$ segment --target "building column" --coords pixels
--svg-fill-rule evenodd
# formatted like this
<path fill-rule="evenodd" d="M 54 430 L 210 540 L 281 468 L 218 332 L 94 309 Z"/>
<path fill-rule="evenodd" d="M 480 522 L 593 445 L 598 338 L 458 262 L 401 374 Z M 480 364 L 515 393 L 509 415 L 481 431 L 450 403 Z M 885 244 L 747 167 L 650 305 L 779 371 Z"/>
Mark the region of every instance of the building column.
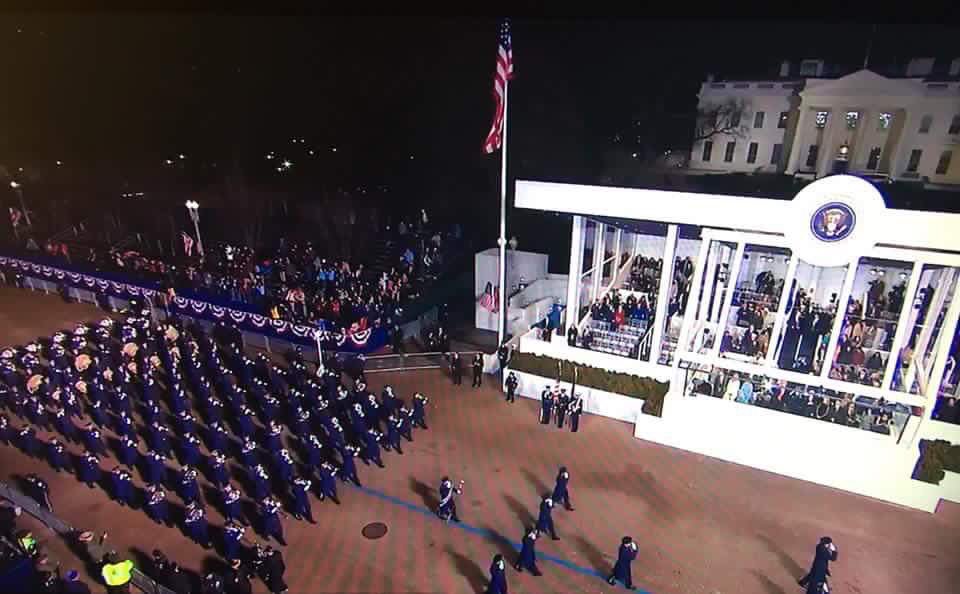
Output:
<path fill-rule="evenodd" d="M 799 171 L 799 161 L 801 154 L 801 148 L 805 141 L 810 119 L 810 115 L 811 110 L 801 102 L 799 109 L 799 115 L 797 124 L 790 148 L 790 153 L 785 164 L 784 170 L 787 174 L 792 175 Z M 786 132 L 784 135 L 784 145 L 786 142 Z"/>
<path fill-rule="evenodd" d="M 881 386 L 883 390 L 889 390 L 892 382 L 894 371 L 900 356 L 900 352 L 906 339 L 911 333 L 907 327 L 910 323 L 910 314 L 914 309 L 913 305 L 923 267 L 922 262 L 915 262 L 905 291 L 902 309 L 899 316 L 894 338 L 888 360 L 886 364 Z M 908 390 L 910 384 L 905 384 Z M 911 365 L 912 369 L 916 365 Z"/>
<path fill-rule="evenodd" d="M 832 110 L 828 116 L 827 128 L 823 136 L 824 140 L 822 145 L 820 145 L 816 171 L 818 179 L 828 175 L 832 169 L 836 156 L 833 146 L 836 139 L 836 134 L 839 127 L 846 127 L 845 117 L 846 107 L 841 111 Z"/>
<path fill-rule="evenodd" d="M 668 303 L 674 274 L 674 254 L 678 237 L 678 225 L 672 224 L 668 226 L 662 265 L 659 282 L 655 313 L 653 319 L 653 330 L 651 341 L 649 362 L 659 362 L 659 356 L 661 351 L 663 331 L 667 322 Z"/>
<path fill-rule="evenodd" d="M 612 274 L 614 281 L 619 273 L 619 271 L 621 264 L 621 256 L 620 252 L 621 248 L 622 233 L 622 229 L 617 228 L 615 235 L 614 264 Z"/>
<path fill-rule="evenodd" d="M 782 340 L 780 335 L 786 322 L 786 311 L 787 303 L 790 299 L 792 286 L 795 280 L 799 261 L 799 257 L 791 253 L 791 258 L 788 265 L 784 279 L 784 288 L 781 293 L 773 327 L 767 349 L 765 359 L 768 366 L 773 365 L 777 359 L 778 353 Z"/>
<path fill-rule="evenodd" d="M 831 331 L 831 335 L 819 375 L 823 379 L 828 379 L 831 368 L 843 325 L 859 262 L 859 258 L 849 264 L 846 273 L 838 300 L 837 310 Z"/>
<path fill-rule="evenodd" d="M 585 223 L 583 217 L 575 215 L 572 222 L 570 258 L 566 303 L 566 321 L 565 325 L 567 329 L 577 324 L 578 320 L 580 286 L 582 271 L 582 263 Z"/>
<path fill-rule="evenodd" d="M 602 285 L 603 265 L 605 250 L 605 246 L 606 224 L 596 223 L 595 230 L 593 257 L 593 276 L 591 280 L 592 292 L 592 301 L 596 301 L 600 296 L 600 289 Z"/>

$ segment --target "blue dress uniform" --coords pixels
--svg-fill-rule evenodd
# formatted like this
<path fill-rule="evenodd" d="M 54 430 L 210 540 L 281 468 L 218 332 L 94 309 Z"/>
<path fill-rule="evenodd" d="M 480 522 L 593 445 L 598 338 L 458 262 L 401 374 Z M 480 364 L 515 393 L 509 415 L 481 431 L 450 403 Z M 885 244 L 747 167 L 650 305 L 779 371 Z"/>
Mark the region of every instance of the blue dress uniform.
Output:
<path fill-rule="evenodd" d="M 229 434 L 225 427 L 219 421 L 215 421 L 210 424 L 207 433 L 207 440 L 208 448 L 212 451 L 226 451 L 230 439 Z"/>
<path fill-rule="evenodd" d="M 244 466 L 248 469 L 255 467 L 258 463 L 257 452 L 256 453 L 257 447 L 250 437 L 246 437 L 241 448 L 240 459 Z"/>
<path fill-rule="evenodd" d="M 136 442 L 134 437 L 124 435 L 126 436 L 121 437 L 117 453 L 117 458 L 125 467 L 134 468 L 139 460 L 139 453 Z"/>
<path fill-rule="evenodd" d="M 147 488 L 147 498 L 145 506 L 145 510 L 148 516 L 156 523 L 169 526 L 171 523 L 168 512 L 168 506 L 165 493 L 161 487 L 156 484 L 150 484 Z"/>
<path fill-rule="evenodd" d="M 154 401 L 148 401 L 145 406 L 142 415 L 144 422 L 147 426 L 151 425 L 155 422 L 160 421 L 162 417 L 162 411 L 158 404 Z"/>
<path fill-rule="evenodd" d="M 508 594 L 507 584 L 505 570 L 505 563 L 502 554 L 496 554 L 494 557 L 490 567 L 490 580 L 485 594 Z"/>
<path fill-rule="evenodd" d="M 265 446 L 270 453 L 276 453 L 282 449 L 282 443 L 281 439 L 282 427 L 274 421 L 270 421 L 267 434 Z"/>
<path fill-rule="evenodd" d="M 248 406 L 244 404 L 240 408 L 235 418 L 236 423 L 237 435 L 242 438 L 250 437 L 254 436 L 255 428 L 252 417 L 252 411 Z"/>
<path fill-rule="evenodd" d="M 537 533 L 535 529 L 530 529 L 525 535 L 522 541 L 522 545 L 519 557 L 514 567 L 519 572 L 526 570 L 530 571 L 534 576 L 538 576 L 542 575 L 536 563 L 536 554 L 535 545 L 537 538 Z"/>
<path fill-rule="evenodd" d="M 309 430 L 310 412 L 303 409 L 298 409 L 292 422 L 291 430 L 296 436 L 301 437 L 305 436 Z"/>
<path fill-rule="evenodd" d="M 29 456 L 34 457 L 38 454 L 39 447 L 35 429 L 32 426 L 28 425 L 19 430 L 17 436 L 17 441 L 18 445 L 23 452 Z"/>
<path fill-rule="evenodd" d="M 244 536 L 245 528 L 236 522 L 229 521 L 224 528 L 224 550 L 226 559 L 232 562 L 236 560 L 242 559 L 242 546 L 241 542 Z"/>
<path fill-rule="evenodd" d="M 115 467 L 111 473 L 111 479 L 113 495 L 117 502 L 122 506 L 132 505 L 133 493 L 132 477 L 128 471 L 120 467 Z"/>
<path fill-rule="evenodd" d="M 9 421 L 5 415 L 0 415 L 0 443 L 6 444 L 10 444 L 12 440 L 13 433 L 9 423 Z"/>
<path fill-rule="evenodd" d="M 412 429 L 413 427 L 413 410 L 402 407 L 398 409 L 397 416 L 399 423 L 399 427 L 398 429 L 402 436 L 409 442 L 413 441 Z"/>
<path fill-rule="evenodd" d="M 271 490 L 270 487 L 270 478 L 265 468 L 261 465 L 257 465 L 251 472 L 251 476 L 250 478 L 254 499 L 261 500 L 268 496 Z"/>
<path fill-rule="evenodd" d="M 182 466 L 180 473 L 180 480 L 178 486 L 178 493 L 180 497 L 185 503 L 189 503 L 199 501 L 200 496 L 199 487 L 197 481 L 197 472 L 189 466 Z"/>
<path fill-rule="evenodd" d="M 580 417 L 583 411 L 583 403 L 581 398 L 573 395 L 570 407 L 570 428 L 571 432 L 578 432 L 579 427 Z"/>
<path fill-rule="evenodd" d="M 65 447 L 56 438 L 52 438 L 49 442 L 47 448 L 47 454 L 49 463 L 54 470 L 58 473 L 67 468 L 69 464 Z"/>
<path fill-rule="evenodd" d="M 560 468 L 556 480 L 555 486 L 552 495 L 553 502 L 562 502 L 566 510 L 573 511 L 574 509 L 571 504 L 569 494 L 568 485 L 570 476 L 565 466 Z"/>
<path fill-rule="evenodd" d="M 184 410 L 176 415 L 176 424 L 179 432 L 184 435 L 195 433 L 196 427 L 195 419 L 189 411 Z"/>
<path fill-rule="evenodd" d="M 381 456 L 379 444 L 381 436 L 377 431 L 370 429 L 363 435 L 364 443 L 364 453 L 362 458 L 364 462 L 368 464 L 371 462 L 382 468 L 384 467 Z"/>
<path fill-rule="evenodd" d="M 72 421 L 70 416 L 64 408 L 60 408 L 55 412 L 54 419 L 54 425 L 57 431 L 69 442 L 73 442 L 77 441 L 77 431 L 76 427 Z"/>
<path fill-rule="evenodd" d="M 132 418 L 125 412 L 121 411 L 116 420 L 116 433 L 121 436 L 132 436 L 137 432 Z"/>
<path fill-rule="evenodd" d="M 552 540 L 560 540 L 556 533 L 552 516 L 553 500 L 549 497 L 544 497 L 541 502 L 536 527 L 538 534 L 544 532 L 550 532 Z"/>
<path fill-rule="evenodd" d="M 277 475 L 282 483 L 287 484 L 292 480 L 295 468 L 294 463 L 289 453 L 286 449 L 282 449 L 275 457 L 275 468 Z"/>
<path fill-rule="evenodd" d="M 132 412 L 131 401 L 126 392 L 121 389 L 115 392 L 112 401 L 112 407 L 115 413 L 126 412 L 128 415 Z"/>
<path fill-rule="evenodd" d="M 355 403 L 350 413 L 351 426 L 355 434 L 360 435 L 365 434 L 370 427 L 367 421 L 365 413 L 361 404 L 359 403 Z"/>
<path fill-rule="evenodd" d="M 147 483 L 154 484 L 159 484 L 163 482 L 166 472 L 164 457 L 151 449 L 144 457 L 144 474 Z"/>
<path fill-rule="evenodd" d="M 29 401 L 25 411 L 28 419 L 34 426 L 42 428 L 48 428 L 48 417 L 45 406 L 36 397 L 32 397 Z"/>
<path fill-rule="evenodd" d="M 341 480 L 345 482 L 351 481 L 359 487 L 362 486 L 359 480 L 354 459 L 357 453 L 357 448 L 354 446 L 346 446 L 341 450 L 342 458 L 342 464 L 340 472 Z"/>
<path fill-rule="evenodd" d="M 240 500 L 241 496 L 240 491 L 231 484 L 227 483 L 223 488 L 222 493 L 224 515 L 227 521 L 234 522 L 242 521 L 242 512 Z"/>
<path fill-rule="evenodd" d="M 342 428 L 339 423 L 339 419 L 335 418 L 332 421 L 333 430 L 328 430 L 328 436 L 332 445 L 338 450 L 342 451 L 346 444 L 345 436 Z"/>
<path fill-rule="evenodd" d="M 226 464 L 226 457 L 219 451 L 213 451 L 209 459 L 210 461 L 210 477 L 212 482 L 218 486 L 222 486 L 228 483 L 230 475 L 229 470 Z"/>
<path fill-rule="evenodd" d="M 618 579 L 629 589 L 634 589 L 632 582 L 631 569 L 631 565 L 637 555 L 638 547 L 629 536 L 623 538 L 618 551 L 618 558 L 613 569 L 612 573 L 607 580 L 610 585 L 614 585 Z"/>
<path fill-rule="evenodd" d="M 169 431 L 165 426 L 155 422 L 150 428 L 148 435 L 150 448 L 165 458 L 170 458 L 171 448 L 169 438 Z"/>
<path fill-rule="evenodd" d="M 209 548 L 211 544 L 209 535 L 208 526 L 203 507 L 193 500 L 187 506 L 185 514 L 185 522 L 184 527 L 188 537 L 205 548 Z"/>
<path fill-rule="evenodd" d="M 262 404 L 262 410 L 264 419 L 268 422 L 273 421 L 276 419 L 279 413 L 279 400 L 268 394 L 264 398 Z"/>
<path fill-rule="evenodd" d="M 827 577 L 831 575 L 829 569 L 829 562 L 837 560 L 838 554 L 836 546 L 830 537 L 822 537 L 819 542 L 815 550 L 815 556 L 810 569 L 806 575 L 798 580 L 798 583 L 801 587 L 808 588 L 808 592 L 818 592 L 817 588 L 822 584 L 826 583 Z"/>
<path fill-rule="evenodd" d="M 549 424 L 550 422 L 554 398 L 552 392 L 548 389 L 544 389 L 541 395 L 541 403 L 540 424 Z"/>
<path fill-rule="evenodd" d="M 323 462 L 323 454 L 322 445 L 316 435 L 310 434 L 303 442 L 303 448 L 305 455 L 307 465 L 311 468 L 318 468 Z"/>
<path fill-rule="evenodd" d="M 103 401 L 98 399 L 92 401 L 88 411 L 93 423 L 100 427 L 106 426 L 107 416 L 102 404 Z"/>
<path fill-rule="evenodd" d="M 313 481 L 300 477 L 295 477 L 292 482 L 291 487 L 294 503 L 294 517 L 299 520 L 306 519 L 311 523 L 316 523 L 313 518 L 309 498 L 309 491 Z"/>
<path fill-rule="evenodd" d="M 455 522 L 459 522 L 455 500 L 455 496 L 462 492 L 460 486 L 454 487 L 453 483 L 448 477 L 444 476 L 441 480 L 439 488 L 439 502 L 437 511 L 437 515 L 445 521 L 453 520 Z"/>
<path fill-rule="evenodd" d="M 318 468 L 318 472 L 320 480 L 320 484 L 321 500 L 326 498 L 330 499 L 339 506 L 340 502 L 337 496 L 336 483 L 335 477 L 337 473 L 337 469 L 327 462 L 323 462 Z"/>
<path fill-rule="evenodd" d="M 282 545 L 286 546 L 286 541 L 284 540 L 282 523 L 279 516 L 280 512 L 280 503 L 274 497 L 266 497 L 261 502 L 261 518 L 262 534 L 265 539 L 274 538 Z"/>
<path fill-rule="evenodd" d="M 418 426 L 424 429 L 428 429 L 425 418 L 425 407 L 428 402 L 428 399 L 420 393 L 416 393 L 413 397 L 413 414 L 412 416 L 413 426 Z"/>
<path fill-rule="evenodd" d="M 387 435 L 386 433 L 387 441 L 384 445 L 384 449 L 396 451 L 399 454 L 403 454 L 401 442 L 401 436 L 400 429 L 402 425 L 401 421 L 392 413 L 387 419 Z"/>
<path fill-rule="evenodd" d="M 88 451 L 81 456 L 78 462 L 77 474 L 78 478 L 81 482 L 86 483 L 89 488 L 94 488 L 95 484 L 101 479 L 101 470 L 99 464 L 99 460 L 95 454 Z"/>
<path fill-rule="evenodd" d="M 198 464 L 201 455 L 199 450 L 200 442 L 196 436 L 191 434 L 186 434 L 180 443 L 179 459 L 181 463 L 186 466 L 193 466 Z"/>

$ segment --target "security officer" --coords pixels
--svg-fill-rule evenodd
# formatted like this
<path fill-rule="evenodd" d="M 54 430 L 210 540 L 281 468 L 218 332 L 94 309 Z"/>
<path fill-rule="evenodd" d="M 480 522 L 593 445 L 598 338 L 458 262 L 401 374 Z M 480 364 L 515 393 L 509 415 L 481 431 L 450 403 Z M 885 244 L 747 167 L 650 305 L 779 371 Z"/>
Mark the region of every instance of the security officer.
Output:
<path fill-rule="evenodd" d="M 161 486 L 152 483 L 147 486 L 147 498 L 145 508 L 147 514 L 155 523 L 171 526 L 172 523 L 169 517 L 166 495 Z"/>
<path fill-rule="evenodd" d="M 544 496 L 540 505 L 538 518 L 536 527 L 538 535 L 543 532 L 550 532 L 552 540 L 560 540 L 556 534 L 552 517 L 552 510 L 554 503 L 551 497 Z"/>
<path fill-rule="evenodd" d="M 567 414 L 570 402 L 570 397 L 566 394 L 566 389 L 562 389 L 555 402 L 556 420 L 558 428 L 562 428 L 566 414 Z"/>
<path fill-rule="evenodd" d="M 633 590 L 631 571 L 631 565 L 637 555 L 638 549 L 637 544 L 628 536 L 624 536 L 618 551 L 618 558 L 612 572 L 606 581 L 611 585 L 615 585 L 617 580 L 622 581 L 627 589 Z"/>
<path fill-rule="evenodd" d="M 418 392 L 413 395 L 413 413 L 412 418 L 413 422 L 413 426 L 418 426 L 424 429 L 428 429 L 425 419 L 425 407 L 429 400 L 422 394 Z"/>
<path fill-rule="evenodd" d="M 487 588 L 485 594 L 507 594 L 508 590 L 505 571 L 505 564 L 503 555 L 497 553 L 493 558 L 490 568 L 490 580 Z"/>
<path fill-rule="evenodd" d="M 291 489 L 294 501 L 294 517 L 299 520 L 307 519 L 312 525 L 316 523 L 312 516 L 312 512 L 309 497 L 309 490 L 313 482 L 303 477 L 295 477 L 291 484 Z"/>
<path fill-rule="evenodd" d="M 140 457 L 135 436 L 125 435 L 121 437 L 117 453 L 117 457 L 121 464 L 130 468 L 135 467 Z"/>
<path fill-rule="evenodd" d="M 273 536 L 281 545 L 286 546 L 286 542 L 283 536 L 283 527 L 280 519 L 281 509 L 280 502 L 274 498 L 269 496 L 262 499 L 260 506 L 261 522 L 261 528 L 264 538 L 268 539 Z"/>
<path fill-rule="evenodd" d="M 59 473 L 62 470 L 67 469 L 69 462 L 64 445 L 58 441 L 56 437 L 52 437 L 48 443 L 47 451 L 49 463 L 54 470 Z"/>
<path fill-rule="evenodd" d="M 122 506 L 132 506 L 133 493 L 132 476 L 127 470 L 117 465 L 111 472 L 111 480 L 114 498 Z"/>
<path fill-rule="evenodd" d="M 554 489 L 552 495 L 553 502 L 562 502 L 568 511 L 575 511 L 570 502 L 568 487 L 570 476 L 566 466 L 561 466 L 558 472 Z"/>
<path fill-rule="evenodd" d="M 352 481 L 357 487 L 362 487 L 358 477 L 354 457 L 358 454 L 358 449 L 354 446 L 346 446 L 341 450 L 342 458 L 342 464 L 340 472 L 341 480 L 345 482 Z"/>
<path fill-rule="evenodd" d="M 336 486 L 336 482 L 335 478 L 338 471 L 333 465 L 327 462 L 323 462 L 318 468 L 318 472 L 320 480 L 320 484 L 321 500 L 328 498 L 339 506 L 340 502 L 337 496 Z"/>
<path fill-rule="evenodd" d="M 506 392 L 506 401 L 511 402 L 515 402 L 515 397 L 519 382 L 517 377 L 514 372 L 511 371 L 507 377 L 505 382 Z"/>
<path fill-rule="evenodd" d="M 203 506 L 196 501 L 191 501 L 186 505 L 185 516 L 185 523 L 184 527 L 188 537 L 205 548 L 210 548 L 211 544 L 207 522 Z"/>
<path fill-rule="evenodd" d="M 221 487 L 229 482 L 230 474 L 227 464 L 226 457 L 219 451 L 212 451 L 210 458 L 210 479 L 216 486 Z"/>
<path fill-rule="evenodd" d="M 821 538 L 815 549 L 815 556 L 812 562 L 810 569 L 807 574 L 798 580 L 798 584 L 802 587 L 806 588 L 810 585 L 809 591 L 818 592 L 813 588 L 827 582 L 827 577 L 831 575 L 829 569 L 829 562 L 837 560 L 838 554 L 837 548 L 830 537 L 825 536 Z"/>
<path fill-rule="evenodd" d="M 552 410 L 553 406 L 554 397 L 549 387 L 546 387 L 541 394 L 541 401 L 540 424 L 550 424 Z"/>
<path fill-rule="evenodd" d="M 482 384 L 483 360 L 481 353 L 477 353 L 474 358 L 472 364 L 472 372 L 473 378 L 472 383 L 472 387 L 480 387 Z"/>
<path fill-rule="evenodd" d="M 224 550 L 226 559 L 232 562 L 242 559 L 242 547 L 241 543 L 244 537 L 245 528 L 238 523 L 231 520 L 228 520 L 224 528 Z"/>
<path fill-rule="evenodd" d="M 529 528 L 524 536 L 519 557 L 513 568 L 522 573 L 524 569 L 528 570 L 535 576 L 541 576 L 542 574 L 536 564 L 536 555 L 535 544 L 538 537 L 536 528 Z"/>
<path fill-rule="evenodd" d="M 242 522 L 242 510 L 240 501 L 241 495 L 239 490 L 233 485 L 228 483 L 224 485 L 221 493 L 222 497 L 224 516 L 228 522 Z"/>
<path fill-rule="evenodd" d="M 450 365 L 451 375 L 453 379 L 453 383 L 458 386 L 462 384 L 462 367 L 459 354 L 460 353 L 454 352 L 451 355 Z"/>

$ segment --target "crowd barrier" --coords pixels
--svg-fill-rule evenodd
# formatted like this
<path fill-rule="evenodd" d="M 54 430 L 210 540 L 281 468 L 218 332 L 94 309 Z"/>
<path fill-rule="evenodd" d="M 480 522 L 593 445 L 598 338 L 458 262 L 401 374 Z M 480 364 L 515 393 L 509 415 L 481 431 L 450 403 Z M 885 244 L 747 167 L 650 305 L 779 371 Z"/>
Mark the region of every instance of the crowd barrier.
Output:
<path fill-rule="evenodd" d="M 0 481 L 0 498 L 4 499 L 35 518 L 52 531 L 69 541 L 73 541 L 83 531 L 76 529 L 42 506 L 36 501 L 4 482 Z M 132 573 L 132 584 L 146 594 L 177 594 L 171 590 L 158 583 L 138 569 L 135 568 Z M 87 553 L 99 568 L 99 561 L 110 549 L 95 541 L 87 544 Z"/>

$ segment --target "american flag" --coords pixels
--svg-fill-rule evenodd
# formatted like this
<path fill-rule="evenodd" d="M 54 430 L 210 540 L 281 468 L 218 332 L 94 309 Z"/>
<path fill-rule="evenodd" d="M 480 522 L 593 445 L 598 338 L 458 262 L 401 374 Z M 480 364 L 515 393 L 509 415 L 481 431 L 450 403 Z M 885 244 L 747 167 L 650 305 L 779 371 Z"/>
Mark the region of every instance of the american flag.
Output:
<path fill-rule="evenodd" d="M 488 154 L 493 152 L 500 148 L 502 143 L 502 134 L 504 121 L 506 81 L 513 77 L 513 65 L 512 46 L 509 21 L 505 19 L 501 24 L 499 32 L 499 40 L 494 89 L 495 107 L 495 112 L 492 124 L 484 145 L 484 152 Z"/>

